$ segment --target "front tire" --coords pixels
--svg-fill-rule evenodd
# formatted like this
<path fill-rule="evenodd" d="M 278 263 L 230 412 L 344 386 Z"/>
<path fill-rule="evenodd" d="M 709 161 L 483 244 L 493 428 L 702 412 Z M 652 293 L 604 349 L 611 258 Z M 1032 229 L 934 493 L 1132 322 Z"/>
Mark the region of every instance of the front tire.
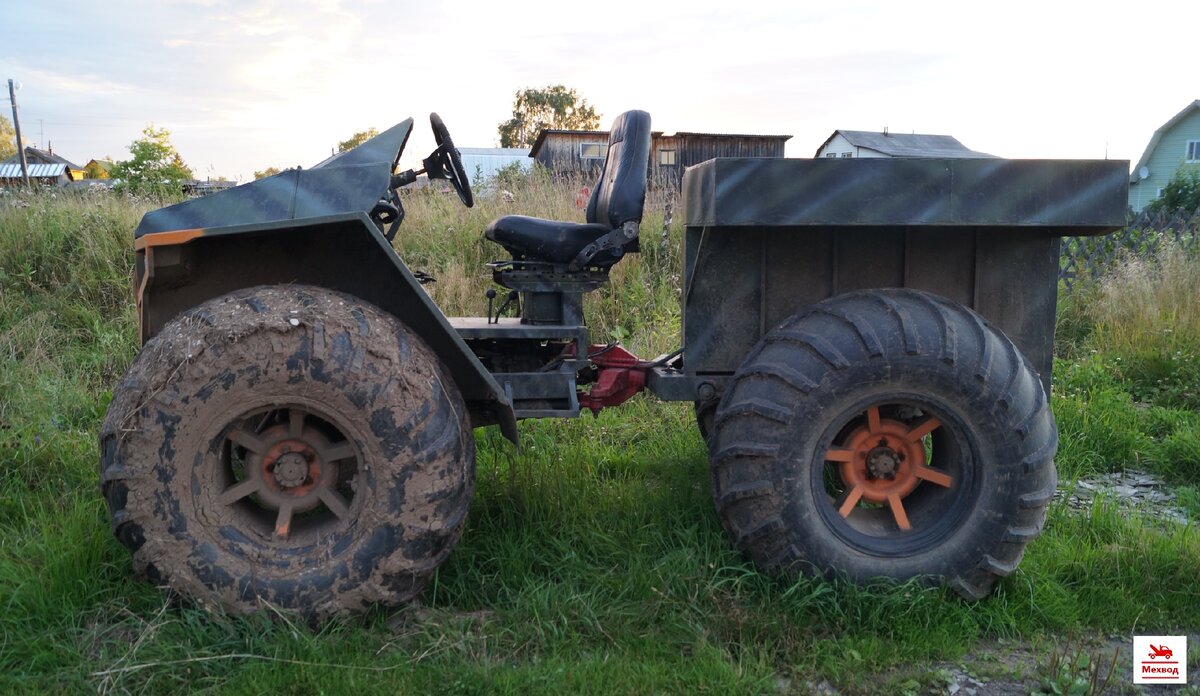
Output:
<path fill-rule="evenodd" d="M 817 304 L 767 334 L 739 368 L 717 411 L 709 450 L 714 499 L 724 526 L 738 548 L 769 573 L 793 569 L 863 581 L 876 578 L 943 580 L 968 599 L 984 598 L 997 580 L 1015 570 L 1028 543 L 1040 533 L 1057 480 L 1053 460 L 1058 436 L 1040 379 L 1009 339 L 969 309 L 927 293 L 901 288 L 848 293 Z"/>
<path fill-rule="evenodd" d="M 427 346 L 397 319 L 356 298 L 316 287 L 270 286 L 238 291 L 202 304 L 171 321 L 145 346 L 117 388 L 101 433 L 101 483 L 117 538 L 133 552 L 135 569 L 145 577 L 203 605 L 241 615 L 269 604 L 316 617 L 360 611 L 373 604 L 396 605 L 416 597 L 460 537 L 474 487 L 474 442 L 463 401 L 445 369 Z"/>

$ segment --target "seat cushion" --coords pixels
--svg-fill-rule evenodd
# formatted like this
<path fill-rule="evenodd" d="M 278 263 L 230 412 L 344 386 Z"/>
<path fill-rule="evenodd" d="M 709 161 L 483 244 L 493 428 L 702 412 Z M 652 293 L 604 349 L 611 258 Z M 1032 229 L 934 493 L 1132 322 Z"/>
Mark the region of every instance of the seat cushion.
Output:
<path fill-rule="evenodd" d="M 602 224 L 590 224 L 556 221 L 524 216 L 504 216 L 493 221 L 485 230 L 485 236 L 503 246 L 518 260 L 541 261 L 566 264 L 573 260 L 583 248 L 612 229 Z"/>

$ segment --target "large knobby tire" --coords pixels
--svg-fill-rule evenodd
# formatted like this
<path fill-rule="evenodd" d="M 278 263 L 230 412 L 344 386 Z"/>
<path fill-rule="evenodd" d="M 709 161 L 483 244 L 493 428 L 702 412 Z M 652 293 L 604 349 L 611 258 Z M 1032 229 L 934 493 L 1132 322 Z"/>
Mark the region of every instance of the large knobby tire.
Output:
<path fill-rule="evenodd" d="M 884 289 L 843 294 L 811 307 L 765 335 L 736 372 L 716 414 L 709 450 L 715 508 L 734 544 L 766 572 L 798 571 L 863 581 L 877 577 L 946 583 L 966 598 L 987 597 L 997 579 L 1014 572 L 1028 543 L 1039 535 L 1058 480 L 1053 462 L 1058 435 L 1040 378 L 1010 340 L 976 313 L 946 299 L 914 290 Z"/>
<path fill-rule="evenodd" d="M 234 292 L 182 313 L 147 343 L 118 386 L 101 433 L 101 484 L 116 537 L 133 552 L 134 568 L 145 577 L 209 608 L 241 614 L 269 605 L 317 617 L 406 602 L 419 593 L 461 535 L 474 487 L 474 440 L 462 398 L 444 367 L 423 341 L 392 316 L 356 298 L 311 286 L 266 286 Z"/>

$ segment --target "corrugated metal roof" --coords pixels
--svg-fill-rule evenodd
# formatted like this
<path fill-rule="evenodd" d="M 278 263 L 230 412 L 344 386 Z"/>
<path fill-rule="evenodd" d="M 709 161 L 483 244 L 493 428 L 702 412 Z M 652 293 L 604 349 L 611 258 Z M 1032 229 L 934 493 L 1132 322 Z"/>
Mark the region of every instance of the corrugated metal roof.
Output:
<path fill-rule="evenodd" d="M 862 131 L 838 130 L 818 149 L 817 154 L 839 132 L 851 145 L 871 149 L 895 157 L 985 158 L 994 156 L 971 150 L 952 136 L 944 135 L 885 133 Z"/>
<path fill-rule="evenodd" d="M 527 157 L 531 148 L 485 148 L 459 147 L 460 154 L 464 154 L 491 156 L 502 156 Z"/>
<path fill-rule="evenodd" d="M 526 148 L 459 148 L 465 170 L 468 176 L 474 178 L 477 173 L 485 178 L 495 176 L 502 168 L 516 161 L 522 170 L 527 171 L 531 168 L 532 162 L 529 158 L 530 149 Z"/>
<path fill-rule="evenodd" d="M 38 178 L 57 177 L 63 175 L 67 168 L 67 164 L 28 164 L 28 175 L 32 178 Z M 7 179 L 19 179 L 23 177 L 20 164 L 0 164 L 0 178 Z"/>

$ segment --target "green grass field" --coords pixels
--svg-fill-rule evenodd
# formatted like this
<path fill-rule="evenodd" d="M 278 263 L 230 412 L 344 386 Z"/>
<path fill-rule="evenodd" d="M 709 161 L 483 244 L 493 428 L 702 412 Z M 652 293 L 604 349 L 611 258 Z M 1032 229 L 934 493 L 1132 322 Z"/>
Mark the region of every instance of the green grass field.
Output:
<path fill-rule="evenodd" d="M 132 228 L 154 202 L 119 197 L 7 196 L 0 207 L 0 693 L 452 693 L 806 693 L 809 684 L 827 680 L 846 693 L 910 693 L 938 688 L 934 667 L 996 642 L 1028 644 L 1038 657 L 1028 671 L 1045 670 L 1060 639 L 1200 630 L 1200 529 L 1126 511 L 1103 499 L 1081 513 L 1055 503 L 1042 537 L 1031 545 L 1021 567 L 986 601 L 971 605 L 939 589 L 768 579 L 731 550 L 712 509 L 704 448 L 689 407 L 641 398 L 597 418 L 523 423 L 521 453 L 490 429 L 478 431 L 478 490 L 464 537 L 417 607 L 311 627 L 274 614 L 233 619 L 169 604 L 158 590 L 133 578 L 128 554 L 111 535 L 98 487 L 96 435 L 115 382 L 137 351 L 130 282 Z M 1080 476 L 1129 468 L 1153 471 L 1168 479 L 1194 521 L 1200 511 L 1200 275 L 1195 260 L 1169 251 L 1160 266 L 1131 267 L 1063 299 L 1053 404 L 1062 437 L 1058 463 L 1064 489 Z M 451 197 L 429 192 L 407 198 L 409 216 L 396 245 L 411 266 L 439 277 L 433 295 L 449 314 L 481 314 L 489 276 L 481 264 L 500 253 L 479 236 L 489 218 L 508 212 L 581 219 L 570 184 L 515 187 L 512 204 L 489 199 L 468 212 Z M 664 228 L 664 201 L 655 199 L 643 229 L 643 253 L 622 262 L 588 306 L 596 340 L 620 338 L 643 355 L 669 351 L 678 341 L 679 223 Z"/>

